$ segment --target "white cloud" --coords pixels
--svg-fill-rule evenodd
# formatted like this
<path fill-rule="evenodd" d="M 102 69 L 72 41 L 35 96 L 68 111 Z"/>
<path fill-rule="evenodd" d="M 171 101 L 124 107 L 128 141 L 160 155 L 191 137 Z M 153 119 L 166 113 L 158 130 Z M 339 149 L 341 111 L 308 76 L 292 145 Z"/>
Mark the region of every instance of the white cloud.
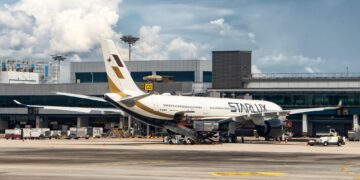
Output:
<path fill-rule="evenodd" d="M 82 60 L 82 59 L 78 54 L 74 54 L 71 58 L 70 56 L 70 61 L 75 62 L 81 62 Z"/>
<path fill-rule="evenodd" d="M 180 59 L 184 60 L 189 59 L 198 59 L 199 51 L 203 50 L 207 46 L 186 41 L 181 37 L 170 38 L 165 38 L 161 33 L 161 26 L 142 26 L 139 31 L 139 35 L 140 39 L 134 46 L 134 51 L 133 55 L 134 55 L 133 59 L 140 60 L 167 60 L 171 58 L 174 59 Z"/>
<path fill-rule="evenodd" d="M 86 1 L 76 0 L 53 0 L 49 1 L 27 0 L 21 0 L 12 5 L 4 5 L 0 10 L 0 22 L 2 29 L 0 33 L 0 51 L 5 52 L 5 57 L 28 58 L 48 58 L 51 53 L 84 53 L 89 52 L 98 47 L 101 37 L 118 38 L 119 34 L 112 30 L 118 21 L 119 17 L 119 5 L 122 0 L 111 0 L 107 1 L 95 0 Z"/>
<path fill-rule="evenodd" d="M 288 57 L 281 53 L 279 53 L 277 54 L 269 55 L 262 57 L 259 59 L 261 63 L 267 64 L 271 64 L 280 63 L 288 59 Z"/>
<path fill-rule="evenodd" d="M 321 71 L 319 69 L 315 67 L 310 67 L 308 66 L 304 68 L 305 71 L 309 73 L 317 73 Z"/>
<path fill-rule="evenodd" d="M 209 24 L 214 26 L 217 30 L 219 34 L 223 36 L 227 35 L 231 35 L 235 33 L 235 31 L 233 31 L 231 26 L 227 23 L 224 22 L 226 21 L 222 18 L 218 18 L 220 19 L 217 19 L 209 21 Z"/>
<path fill-rule="evenodd" d="M 251 43 L 255 44 L 256 43 L 255 38 L 256 37 L 254 33 L 252 32 L 250 32 L 247 34 L 251 42 Z"/>
<path fill-rule="evenodd" d="M 252 73 L 255 74 L 262 73 L 262 72 L 256 65 L 252 65 L 251 68 Z"/>
<path fill-rule="evenodd" d="M 322 58 L 318 57 L 312 58 L 301 55 L 287 55 L 283 53 L 276 53 L 276 54 L 264 56 L 259 59 L 261 63 L 268 64 L 275 64 L 286 63 L 299 64 L 316 63 L 320 63 L 323 61 Z"/>
<path fill-rule="evenodd" d="M 195 59 L 197 58 L 197 54 L 198 48 L 195 44 L 190 42 L 186 42 L 183 38 L 179 37 L 177 37 L 171 41 L 167 49 L 171 53 L 176 53 L 183 59 Z"/>
<path fill-rule="evenodd" d="M 283 69 L 288 69 L 288 72 L 305 72 L 312 73 L 321 72 L 321 68 L 323 65 L 324 60 L 320 57 L 309 57 L 302 55 L 290 55 L 290 53 L 273 53 L 273 54 L 260 57 L 260 58 L 255 59 L 257 65 L 261 67 L 261 69 L 270 69 L 274 72 L 283 72 L 282 68 Z"/>
<path fill-rule="evenodd" d="M 6 7 L 0 9 L 0 26 L 2 26 L 2 28 L 16 29 L 27 30 L 31 30 L 35 23 L 35 19 L 34 17 L 27 14 L 26 12 L 22 11 L 18 11 L 6 8 Z"/>
<path fill-rule="evenodd" d="M 215 25 L 222 27 L 220 26 L 224 26 L 224 19 L 222 18 L 214 20 L 213 20 L 208 23 Z"/>
<path fill-rule="evenodd" d="M 160 35 L 161 27 L 159 26 L 142 26 L 139 31 L 139 34 L 140 40 L 135 44 L 134 49 L 134 59 L 139 60 L 163 60 L 168 58 L 168 55 L 164 48 L 163 49 L 164 45 L 163 39 Z"/>

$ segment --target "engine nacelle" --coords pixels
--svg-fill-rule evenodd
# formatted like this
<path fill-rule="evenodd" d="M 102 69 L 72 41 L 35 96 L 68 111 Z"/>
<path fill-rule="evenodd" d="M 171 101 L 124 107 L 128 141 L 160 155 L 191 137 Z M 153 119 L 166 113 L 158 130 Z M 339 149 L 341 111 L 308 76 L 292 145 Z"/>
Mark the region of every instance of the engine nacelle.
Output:
<path fill-rule="evenodd" d="M 271 119 L 264 122 L 265 125 L 257 125 L 256 128 L 257 131 L 260 136 L 268 138 L 276 138 L 282 136 L 283 132 L 284 134 L 284 130 L 283 126 L 282 121 L 276 118 L 272 119 Z"/>

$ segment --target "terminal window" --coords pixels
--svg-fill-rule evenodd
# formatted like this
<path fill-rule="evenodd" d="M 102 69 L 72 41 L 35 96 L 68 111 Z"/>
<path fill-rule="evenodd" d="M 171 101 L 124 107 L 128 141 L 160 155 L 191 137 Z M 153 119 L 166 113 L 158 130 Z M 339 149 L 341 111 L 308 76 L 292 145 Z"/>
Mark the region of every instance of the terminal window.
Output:
<path fill-rule="evenodd" d="M 96 83 L 107 82 L 107 76 L 105 72 L 85 72 L 81 73 L 75 73 L 76 82 L 79 83 Z"/>
<path fill-rule="evenodd" d="M 131 75 L 132 77 L 135 82 L 141 82 L 145 81 L 143 79 L 143 77 L 147 76 L 152 75 L 152 72 L 148 71 L 150 72 L 131 72 Z"/>
<path fill-rule="evenodd" d="M 212 82 L 212 72 L 210 71 L 203 71 L 203 82 Z"/>
<path fill-rule="evenodd" d="M 106 72 L 83 72 L 81 73 L 75 73 L 76 82 L 79 83 L 101 83 L 108 82 Z M 143 82 L 143 77 L 147 76 L 152 74 L 152 72 L 131 72 L 131 75 L 134 81 L 137 82 Z"/>
<path fill-rule="evenodd" d="M 77 73 L 75 74 L 76 80 L 76 82 L 79 83 L 91 83 L 92 81 L 92 74 L 90 73 Z"/>
<path fill-rule="evenodd" d="M 97 73 L 92 73 L 93 79 L 92 78 L 93 82 L 107 82 L 107 74 L 104 72 L 95 72 Z"/>

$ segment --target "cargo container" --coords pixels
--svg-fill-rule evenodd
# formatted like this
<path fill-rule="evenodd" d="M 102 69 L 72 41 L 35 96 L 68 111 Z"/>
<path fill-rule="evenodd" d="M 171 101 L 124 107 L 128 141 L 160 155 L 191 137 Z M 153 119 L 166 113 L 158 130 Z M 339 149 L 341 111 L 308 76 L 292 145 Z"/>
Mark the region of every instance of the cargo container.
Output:
<path fill-rule="evenodd" d="M 79 127 L 81 128 L 77 128 L 77 134 L 76 134 L 78 138 L 89 138 L 88 132 L 88 128 L 86 127 Z"/>
<path fill-rule="evenodd" d="M 353 131 L 348 131 L 348 139 L 351 141 L 360 141 L 360 130 L 357 130 Z"/>
<path fill-rule="evenodd" d="M 88 135 L 94 138 L 101 138 L 103 133 L 103 128 L 101 127 L 94 127 L 89 129 L 91 129 L 90 132 L 92 132 Z"/>
<path fill-rule="evenodd" d="M 48 138 L 48 137 L 46 133 L 47 131 L 51 131 L 50 130 L 49 128 L 32 128 L 31 131 L 31 138 L 33 139 Z"/>
<path fill-rule="evenodd" d="M 60 139 L 61 137 L 61 130 L 51 130 L 50 132 L 50 136 L 51 138 Z"/>
<path fill-rule="evenodd" d="M 22 129 L 23 133 L 23 138 L 26 139 L 30 139 L 31 137 L 31 128 L 24 128 Z"/>
<path fill-rule="evenodd" d="M 83 127 L 77 128 L 73 127 L 71 128 L 70 128 L 67 134 L 68 134 L 68 138 L 71 139 L 85 138 L 89 138 L 90 137 L 89 132 L 87 127 Z"/>
<path fill-rule="evenodd" d="M 207 132 L 218 131 L 219 125 L 219 123 L 218 122 L 210 121 L 194 121 L 194 123 L 193 123 L 195 131 L 202 132 Z"/>

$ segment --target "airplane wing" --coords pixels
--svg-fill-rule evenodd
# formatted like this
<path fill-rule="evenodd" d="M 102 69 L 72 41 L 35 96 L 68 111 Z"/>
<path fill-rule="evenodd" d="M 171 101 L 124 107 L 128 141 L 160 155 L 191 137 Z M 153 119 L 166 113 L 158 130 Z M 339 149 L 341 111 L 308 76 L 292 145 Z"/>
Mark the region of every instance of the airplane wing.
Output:
<path fill-rule="evenodd" d="M 120 110 L 115 108 L 92 108 L 76 107 L 72 107 L 56 106 L 52 106 L 34 105 L 27 105 L 20 102 L 16 100 L 13 100 L 14 102 L 20 106 L 31 108 L 41 108 L 49 110 L 60 110 L 74 112 L 87 113 L 98 112 L 102 114 L 119 114 L 124 115 L 123 111 Z"/>
<path fill-rule="evenodd" d="M 68 93 L 60 92 L 55 92 L 55 94 L 60 95 L 66 96 L 79 98 L 84 99 L 93 100 L 93 101 L 108 102 L 101 97 L 91 96 L 90 96 L 79 94 Z"/>

